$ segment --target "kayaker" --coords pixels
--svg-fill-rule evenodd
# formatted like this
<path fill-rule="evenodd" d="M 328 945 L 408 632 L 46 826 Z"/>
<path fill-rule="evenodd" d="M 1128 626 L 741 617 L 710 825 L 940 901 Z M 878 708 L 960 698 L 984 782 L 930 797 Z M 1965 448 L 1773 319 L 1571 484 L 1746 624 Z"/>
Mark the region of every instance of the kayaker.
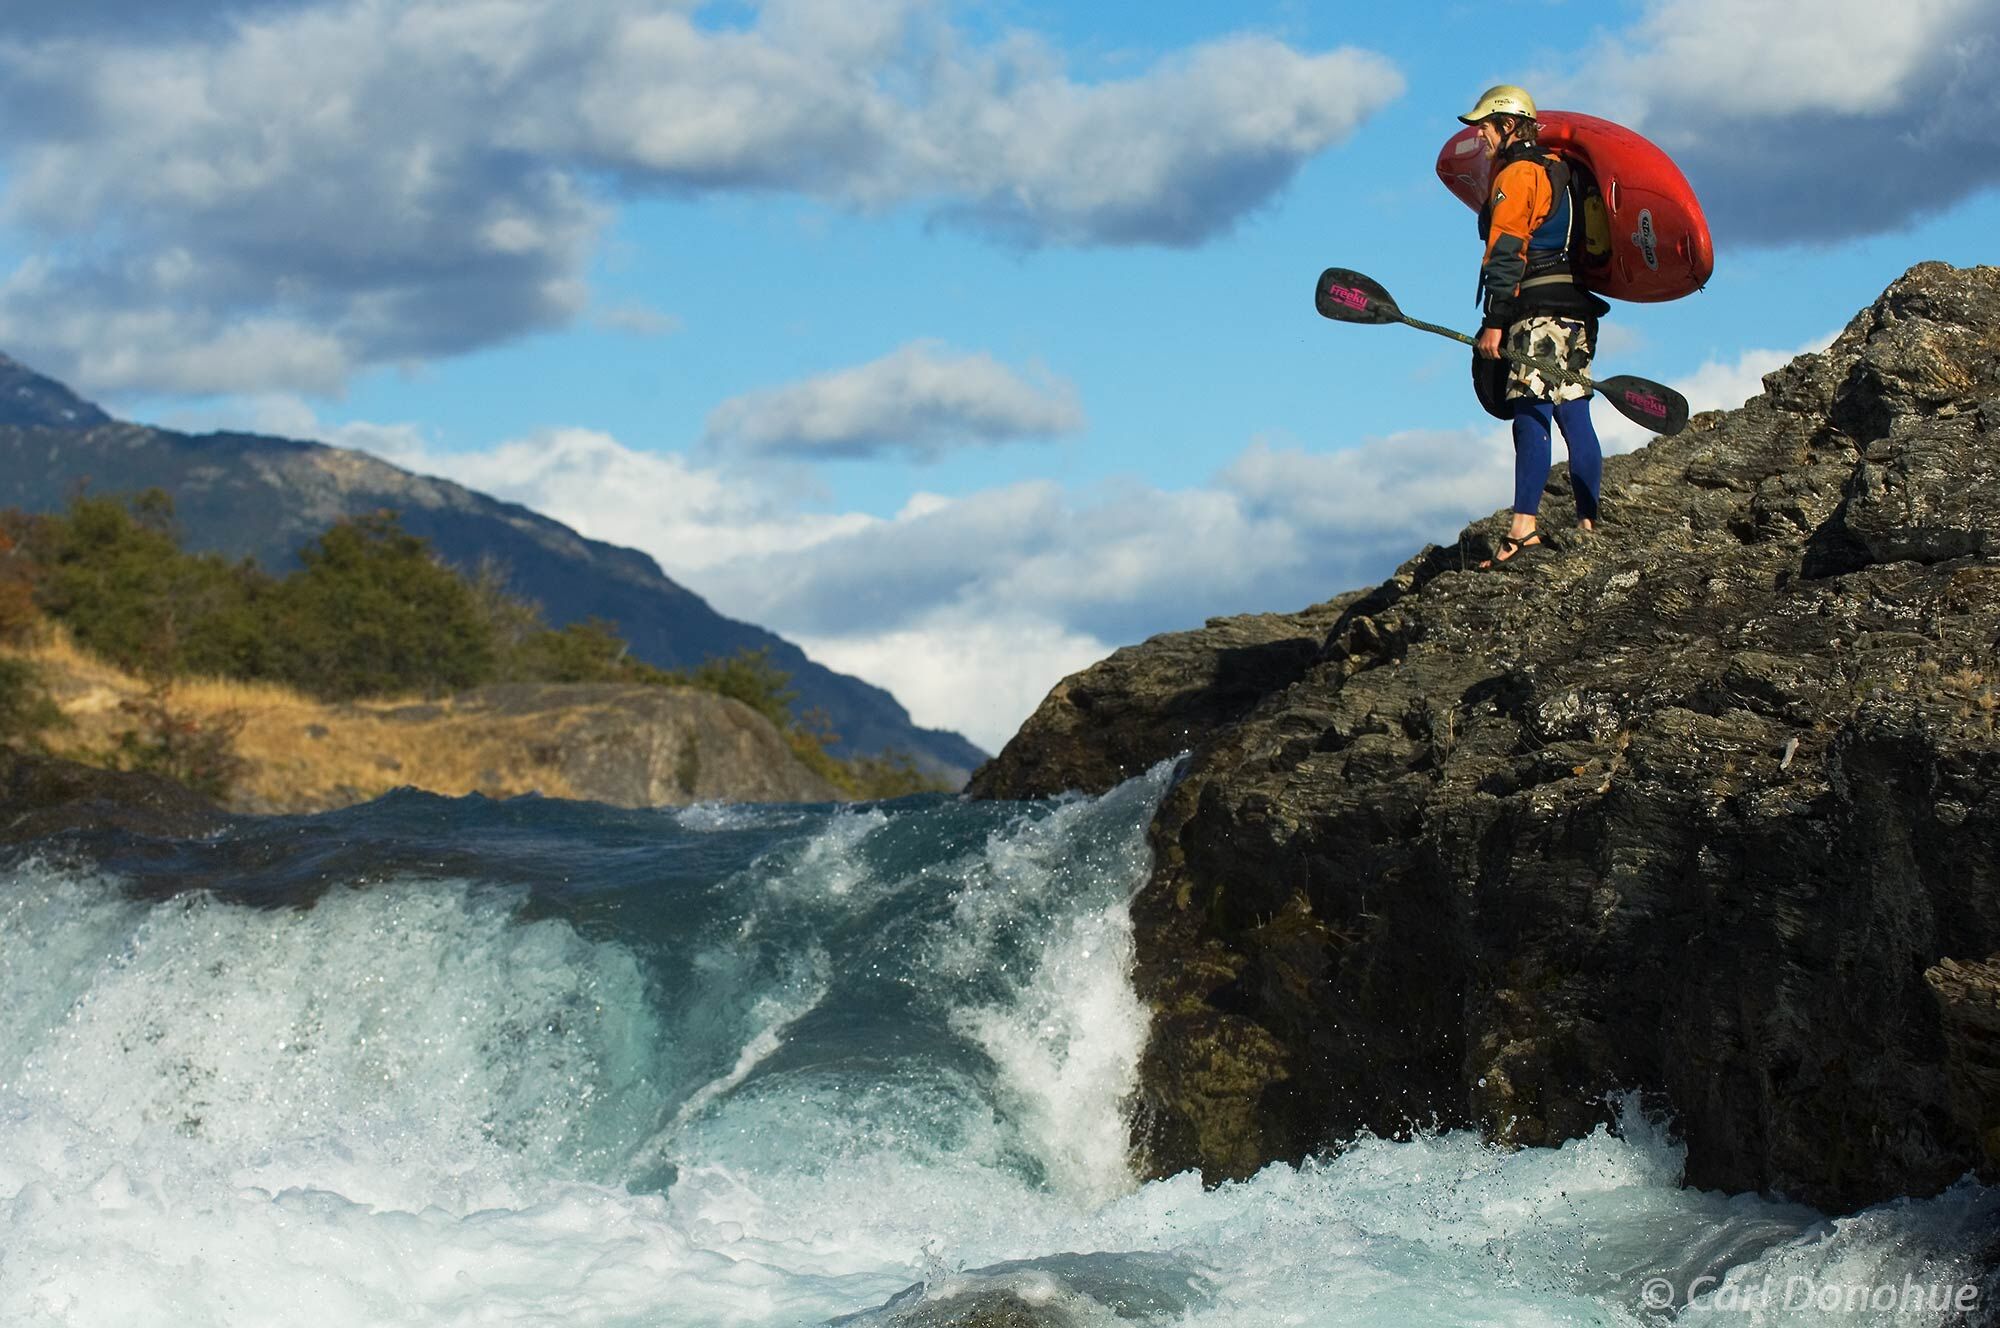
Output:
<path fill-rule="evenodd" d="M 1503 343 L 1509 351 L 1555 362 L 1579 373 L 1588 371 L 1597 339 L 1598 320 L 1610 307 L 1576 282 L 1571 266 L 1571 244 L 1583 242 L 1581 220 L 1571 214 L 1567 166 L 1537 145 L 1536 108 L 1530 95 L 1518 86 L 1501 84 L 1486 90 L 1460 121 L 1475 126 L 1491 167 L 1489 196 L 1479 222 L 1484 247 L 1479 288 L 1484 314 L 1474 353 L 1485 360 L 1500 360 Z M 1511 419 L 1515 452 L 1515 499 L 1509 531 L 1484 567 L 1503 562 L 1545 543 L 1537 528 L 1539 507 L 1552 461 L 1551 426 L 1560 429 L 1568 451 L 1578 524 L 1585 531 L 1595 529 L 1602 470 L 1602 449 L 1589 416 L 1589 387 L 1549 381 L 1533 368 L 1510 362 L 1502 393 Z"/>

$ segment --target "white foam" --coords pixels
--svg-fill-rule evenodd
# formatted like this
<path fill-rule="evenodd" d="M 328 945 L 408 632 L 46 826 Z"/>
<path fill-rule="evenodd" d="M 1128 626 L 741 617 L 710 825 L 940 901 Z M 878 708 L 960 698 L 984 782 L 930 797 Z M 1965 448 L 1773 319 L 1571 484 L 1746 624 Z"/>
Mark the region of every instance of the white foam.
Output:
<path fill-rule="evenodd" d="M 868 865 L 885 813 L 844 814 L 732 886 L 768 924 L 758 944 L 695 954 L 689 1008 L 656 1015 L 633 955 L 555 920 L 524 921 L 518 895 L 443 881 L 332 893 L 311 911 L 249 909 L 197 898 L 156 906 L 126 901 L 92 878 L 30 866 L 0 884 L 0 999 L 28 1017 L 0 1022 L 0 1324 L 45 1328 L 341 1328 L 382 1325 L 807 1325 L 885 1304 L 1007 1291 L 1093 1324 L 1140 1312 L 1184 1328 L 1286 1325 L 1649 1324 L 1637 1290 L 1648 1276 L 1813 1276 L 1825 1281 L 1966 1276 L 1972 1232 L 1991 1229 L 2000 1200 L 1976 1186 L 1830 1223 L 1796 1207 L 1680 1189 L 1681 1152 L 1632 1109 L 1621 1127 L 1557 1149 L 1501 1153 L 1466 1135 L 1357 1143 L 1340 1156 L 1205 1190 L 1193 1175 L 1136 1185 L 1123 1170 L 1124 1109 L 1145 1020 L 1129 989 L 1129 892 L 1144 874 L 1144 819 L 1165 774 L 1150 784 L 1025 813 L 960 862 L 926 864 L 958 883 L 949 901 L 936 892 L 908 950 L 876 951 L 924 1009 L 974 1041 L 988 1059 L 931 1060 L 886 1044 L 871 1078 L 849 1048 L 821 1057 L 797 1041 L 840 977 L 830 935 L 913 884 Z M 681 1169 L 668 1195 L 632 1194 L 617 1183 L 637 1141 L 650 1137 Z M 672 1045 L 668 1027 L 715 1032 L 701 1052 Z"/>
<path fill-rule="evenodd" d="M 713 833 L 782 827 L 806 823 L 807 814 L 799 808 L 780 804 L 738 804 L 714 802 L 699 802 L 673 809 L 670 813 L 673 820 L 681 828 L 700 833 Z"/>
<path fill-rule="evenodd" d="M 71 897 L 70 926 L 53 909 L 8 915 L 5 949 L 114 952 L 58 981 L 64 1012 L 14 1048 L 4 1075 L 12 1108 L 38 1121 L 64 1120 L 80 1139 L 59 1157 L 13 1158 L 27 1179 L 63 1184 L 137 1154 L 169 1167 L 161 1184 L 254 1186 L 266 1191 L 327 1187 L 363 1204 L 414 1209 L 440 1205 L 460 1210 L 513 1200 L 518 1176 L 592 1173 L 606 1142 L 653 1111 L 645 1076 L 653 1051 L 638 966 L 618 947 L 584 941 L 561 922 L 518 923 L 515 898 L 446 882 L 329 893 L 314 909 L 251 909 L 192 895 L 139 912 Z"/>
<path fill-rule="evenodd" d="M 843 898 L 866 886 L 879 886 L 862 850 L 868 839 L 889 824 L 889 815 L 879 808 L 843 809 L 833 812 L 823 827 L 801 845 L 789 846 L 751 869 L 766 891 L 795 900 L 818 900 L 846 904 Z"/>
<path fill-rule="evenodd" d="M 999 1070 L 1002 1094 L 1052 1188 L 1087 1201 L 1102 1202 L 1132 1188 L 1126 1110 L 1137 1084 L 1137 1069 L 1150 1023 L 1128 980 L 1133 949 L 1129 913 L 1123 903 L 1075 918 L 1055 929 L 1013 1002 L 956 1012 L 953 1021 L 984 1049 Z"/>

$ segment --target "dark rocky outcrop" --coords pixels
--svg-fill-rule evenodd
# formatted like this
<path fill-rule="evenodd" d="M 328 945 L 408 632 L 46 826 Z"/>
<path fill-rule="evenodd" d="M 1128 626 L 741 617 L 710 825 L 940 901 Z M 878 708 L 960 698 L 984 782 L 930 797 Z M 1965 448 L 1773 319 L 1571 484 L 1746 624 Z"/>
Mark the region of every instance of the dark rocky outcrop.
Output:
<path fill-rule="evenodd" d="M 1211 620 L 1203 630 L 1159 635 L 1140 646 L 1121 649 L 1093 667 L 1058 684 L 1006 748 L 1005 758 L 982 765 L 966 790 L 981 798 L 1030 798 L 1071 787 L 1101 791 L 1197 745 L 1203 736 L 1238 720 L 1269 695 L 1297 680 L 1317 662 L 1325 633 L 1357 596 L 1350 595 L 1293 615 L 1265 614 Z"/>
<path fill-rule="evenodd" d="M 473 729 L 513 735 L 530 760 L 545 770 L 563 796 L 635 808 L 705 801 L 756 802 L 824 802 L 841 800 L 841 792 L 798 760 L 777 728 L 751 707 L 727 697 L 695 690 L 611 684 L 518 684 L 484 688 L 452 698 L 450 717 Z M 433 728 L 441 708 L 421 705 L 383 712 L 388 722 Z"/>
<path fill-rule="evenodd" d="M 1670 1111 L 1687 1140 L 1687 1180 L 1701 1187 L 1785 1192 L 1834 1209 L 1940 1188 L 1977 1164 L 1995 1106 L 1990 989 L 1970 966 L 2000 946 L 2000 269 L 1922 265 L 1899 280 L 1828 349 L 1767 376 L 1762 396 L 1607 465 L 1603 529 L 1568 533 L 1561 473 L 1543 514 L 1561 546 L 1477 573 L 1458 550 L 1426 549 L 1376 589 L 1295 616 L 1228 621 L 1132 648 L 1065 682 L 973 787 L 1013 796 L 1102 787 L 1158 759 L 1194 750 L 1154 821 L 1155 873 L 1135 903 L 1138 987 L 1155 1010 L 1135 1141 L 1150 1171 L 1234 1176 L 1371 1131 L 1472 1124 L 1515 1144 L 1551 1143 L 1587 1132 L 1610 1115 L 1606 1094 L 1636 1089 Z"/>
<path fill-rule="evenodd" d="M 227 824 L 228 817 L 213 803 L 172 780 L 145 773 L 104 770 L 49 756 L 24 753 L 0 746 L 0 844 L 20 844 L 61 834 L 106 832 L 166 839 L 187 839 L 209 834 Z"/>
<path fill-rule="evenodd" d="M 1982 962 L 1962 963 L 1948 958 L 1925 975 L 1938 1001 L 1946 1044 L 1951 1108 L 1961 1124 L 1978 1142 L 1982 1176 L 2000 1182 L 2000 953 Z"/>

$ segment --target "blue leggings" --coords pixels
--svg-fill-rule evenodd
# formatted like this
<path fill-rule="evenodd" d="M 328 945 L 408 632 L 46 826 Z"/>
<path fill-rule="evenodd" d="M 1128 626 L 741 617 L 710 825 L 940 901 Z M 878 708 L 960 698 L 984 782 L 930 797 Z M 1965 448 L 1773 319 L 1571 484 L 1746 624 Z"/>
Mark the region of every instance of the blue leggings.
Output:
<path fill-rule="evenodd" d="M 1551 420 L 1559 427 L 1569 454 L 1571 480 L 1578 520 L 1597 519 L 1602 467 L 1601 447 L 1590 418 L 1588 397 L 1554 405 L 1520 398 L 1513 401 L 1512 433 L 1516 452 L 1514 512 L 1536 516 L 1552 462 Z"/>

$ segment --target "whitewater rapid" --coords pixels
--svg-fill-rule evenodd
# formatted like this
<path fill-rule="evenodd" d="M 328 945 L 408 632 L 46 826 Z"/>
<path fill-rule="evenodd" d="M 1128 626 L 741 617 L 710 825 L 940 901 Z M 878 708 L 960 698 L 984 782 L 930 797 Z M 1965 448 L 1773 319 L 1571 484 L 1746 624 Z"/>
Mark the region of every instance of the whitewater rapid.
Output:
<path fill-rule="evenodd" d="M 1164 767 L 1101 798 L 1012 805 L 929 798 L 861 808 L 699 808 L 638 814 L 573 804 L 395 795 L 363 810 L 242 825 L 215 841 L 99 866 L 52 854 L 13 861 L 0 875 L 0 1320 L 8 1328 L 282 1325 L 780 1325 L 937 1322 L 942 1309 L 1010 1297 L 1051 1323 L 1249 1325 L 1940 1323 L 1950 1317 L 1922 1304 L 1826 1312 L 1826 1294 L 1980 1285 L 2000 1198 L 1974 1183 L 1834 1221 L 1792 1204 L 1680 1190 L 1681 1155 L 1664 1127 L 1627 1108 L 1620 1127 L 1558 1149 L 1500 1153 L 1465 1135 L 1354 1143 L 1336 1155 L 1207 1190 L 1191 1175 L 1139 1184 L 1124 1147 L 1147 1015 L 1132 993 L 1130 898 L 1150 867 L 1144 828 L 1172 773 Z"/>

